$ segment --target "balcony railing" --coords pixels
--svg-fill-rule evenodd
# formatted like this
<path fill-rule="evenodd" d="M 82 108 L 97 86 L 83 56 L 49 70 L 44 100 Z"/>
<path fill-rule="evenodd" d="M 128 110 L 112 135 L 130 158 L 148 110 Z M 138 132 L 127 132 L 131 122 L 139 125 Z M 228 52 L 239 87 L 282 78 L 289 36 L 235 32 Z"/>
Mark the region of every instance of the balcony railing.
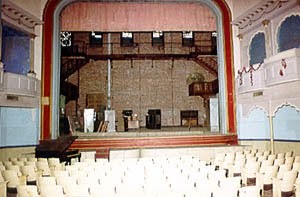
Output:
<path fill-rule="evenodd" d="M 266 85 L 269 86 L 293 81 L 300 80 L 300 49 L 298 48 L 294 48 L 277 54 L 265 60 L 265 65 L 266 81 Z"/>
<path fill-rule="evenodd" d="M 237 89 L 238 87 L 238 93 L 242 93 L 251 92 L 259 90 L 265 89 L 271 86 L 300 80 L 300 48 L 295 48 L 277 54 L 264 60 L 264 63 L 255 65 L 248 67 L 249 68 L 244 67 L 238 71 L 238 75 L 236 79 Z"/>
<path fill-rule="evenodd" d="M 214 95 L 218 93 L 218 80 L 215 80 L 211 82 L 195 82 L 189 85 L 189 96 L 201 96 L 205 98 L 209 98 L 207 97 Z"/>
<path fill-rule="evenodd" d="M 40 84 L 39 80 L 37 79 L 33 76 L 28 76 L 12 73 L 0 71 L 0 87 L 2 87 L 0 90 L 4 93 L 8 95 L 27 96 L 31 97 L 35 97 L 39 96 Z"/>
<path fill-rule="evenodd" d="M 244 67 L 240 70 L 238 72 L 238 76 L 236 81 L 238 89 L 238 92 L 241 93 L 259 90 L 265 88 L 264 71 L 264 70 L 262 67 L 263 64 L 262 63 L 260 64 L 256 64 L 249 67 L 248 68 Z"/>

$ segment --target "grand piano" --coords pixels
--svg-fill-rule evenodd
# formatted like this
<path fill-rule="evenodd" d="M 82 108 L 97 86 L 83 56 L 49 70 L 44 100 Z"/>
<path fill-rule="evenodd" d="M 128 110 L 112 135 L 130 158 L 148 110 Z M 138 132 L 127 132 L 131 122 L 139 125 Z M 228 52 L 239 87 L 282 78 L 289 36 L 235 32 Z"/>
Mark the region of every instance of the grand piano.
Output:
<path fill-rule="evenodd" d="M 61 136 L 56 139 L 45 140 L 41 140 L 39 146 L 38 144 L 35 150 L 35 156 L 38 158 L 49 158 L 53 157 L 61 159 L 60 160 L 60 162 L 66 162 L 66 164 L 70 164 L 72 158 L 78 158 L 78 160 L 80 160 L 81 154 L 77 149 L 69 149 L 69 147 L 77 137 L 78 136 L 63 135 L 65 136 Z"/>

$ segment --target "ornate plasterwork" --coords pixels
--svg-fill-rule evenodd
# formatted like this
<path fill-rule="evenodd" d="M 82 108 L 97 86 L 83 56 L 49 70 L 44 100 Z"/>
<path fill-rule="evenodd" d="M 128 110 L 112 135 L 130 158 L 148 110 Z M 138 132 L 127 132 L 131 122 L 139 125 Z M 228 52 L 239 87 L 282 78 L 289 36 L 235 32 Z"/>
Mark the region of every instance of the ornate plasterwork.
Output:
<path fill-rule="evenodd" d="M 267 15 L 271 15 L 273 14 L 280 9 L 282 10 L 287 8 L 292 2 L 296 2 L 293 0 L 264 0 L 259 3 L 250 9 L 240 16 L 235 19 L 232 23 L 232 24 L 237 26 L 240 30 L 246 29 L 247 27 L 251 26 L 255 23 L 259 23 L 264 22 L 266 18 L 270 18 L 271 17 Z"/>
<path fill-rule="evenodd" d="M 254 105 L 249 104 L 248 106 L 248 104 L 244 104 L 243 107 L 243 116 L 245 117 L 249 117 L 252 112 L 253 111 L 257 109 L 259 109 L 263 111 L 264 111 L 264 112 L 267 116 L 269 115 L 268 108 L 267 108 L 265 103 L 258 103 Z"/>
<path fill-rule="evenodd" d="M 43 24 L 42 23 L 42 21 L 35 16 L 13 3 L 12 1 L 8 0 L 2 0 L 2 19 L 3 21 L 19 28 L 23 31 L 29 34 L 34 35 L 35 35 L 35 26 Z"/>
<path fill-rule="evenodd" d="M 253 110 L 258 109 L 264 110 L 263 111 L 267 114 L 265 115 L 275 117 L 277 112 L 282 108 L 288 106 L 295 108 L 295 110 L 300 111 L 299 105 L 300 107 L 300 101 L 296 99 L 288 99 L 285 101 L 280 100 L 266 101 L 258 102 L 254 104 L 249 103 L 249 104 L 246 103 L 242 104 L 243 108 L 243 114 L 242 112 L 243 117 L 249 117 L 249 116 Z"/>

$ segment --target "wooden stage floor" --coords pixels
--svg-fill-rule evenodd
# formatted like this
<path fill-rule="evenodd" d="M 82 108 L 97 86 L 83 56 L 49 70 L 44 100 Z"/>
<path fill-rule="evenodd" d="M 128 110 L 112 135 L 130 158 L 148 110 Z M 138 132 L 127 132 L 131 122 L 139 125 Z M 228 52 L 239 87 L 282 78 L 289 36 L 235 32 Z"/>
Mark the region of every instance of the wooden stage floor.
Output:
<path fill-rule="evenodd" d="M 139 129 L 135 130 L 129 130 L 128 132 L 124 132 L 86 133 L 74 133 L 78 138 L 74 141 L 70 147 L 72 149 L 78 149 L 82 151 L 96 150 L 97 151 L 104 155 L 109 154 L 109 151 L 115 149 L 125 149 L 148 148 L 161 148 L 186 147 L 209 146 L 232 145 L 238 145 L 237 137 L 236 133 L 223 134 L 219 132 L 211 132 L 204 128 L 200 127 L 195 128 L 195 127 L 189 129 L 188 127 L 162 127 L 161 129 L 151 130 L 144 128 Z"/>

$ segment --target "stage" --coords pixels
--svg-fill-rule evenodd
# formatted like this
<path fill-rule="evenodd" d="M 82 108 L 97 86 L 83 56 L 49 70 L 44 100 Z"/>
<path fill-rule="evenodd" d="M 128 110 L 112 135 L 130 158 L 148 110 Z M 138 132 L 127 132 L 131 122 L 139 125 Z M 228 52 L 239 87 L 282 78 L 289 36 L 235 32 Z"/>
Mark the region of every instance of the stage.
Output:
<path fill-rule="evenodd" d="M 77 132 L 72 134 L 79 137 L 74 141 L 70 147 L 70 149 L 78 149 L 81 151 L 95 151 L 97 152 L 96 156 L 100 158 L 108 158 L 110 150 L 119 149 L 129 149 L 152 148 L 168 148 L 187 147 L 210 146 L 238 145 L 236 133 L 223 134 L 219 132 L 211 132 L 206 129 L 202 128 L 173 127 L 160 128 L 162 129 L 151 130 L 143 128 L 140 129 L 130 130 L 127 132 L 107 132 L 103 133 L 95 132 L 91 133 L 87 133 Z"/>

